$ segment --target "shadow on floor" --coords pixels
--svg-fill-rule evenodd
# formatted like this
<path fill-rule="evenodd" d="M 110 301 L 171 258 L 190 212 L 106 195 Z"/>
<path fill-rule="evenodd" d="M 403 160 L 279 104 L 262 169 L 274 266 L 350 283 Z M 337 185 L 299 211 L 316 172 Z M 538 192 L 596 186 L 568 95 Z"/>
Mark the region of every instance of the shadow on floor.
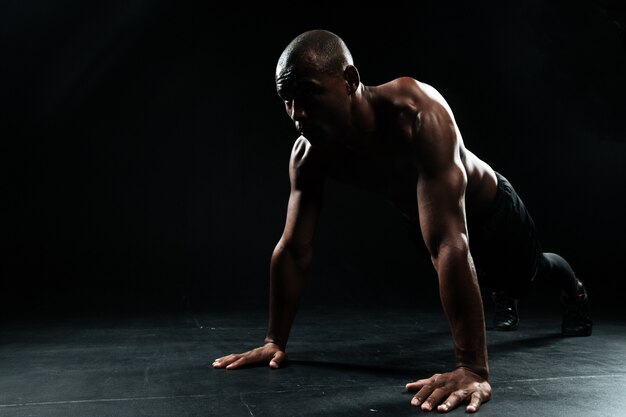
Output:
<path fill-rule="evenodd" d="M 418 373 L 425 373 L 432 372 L 432 369 L 414 369 L 391 367 L 374 366 L 354 363 L 336 362 L 309 360 L 290 360 L 287 364 L 301 366 L 335 370 L 378 375 L 385 374 L 383 375 L 412 378 Z"/>

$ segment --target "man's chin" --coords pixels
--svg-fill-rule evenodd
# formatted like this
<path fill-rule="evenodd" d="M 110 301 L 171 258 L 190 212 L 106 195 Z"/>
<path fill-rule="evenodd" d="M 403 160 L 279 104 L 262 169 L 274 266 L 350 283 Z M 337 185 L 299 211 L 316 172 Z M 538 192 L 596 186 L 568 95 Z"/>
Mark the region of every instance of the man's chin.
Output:
<path fill-rule="evenodd" d="M 327 137 L 328 136 L 316 131 L 313 131 L 309 132 L 303 132 L 301 135 L 307 139 L 312 144 L 324 144 L 329 142 L 329 138 Z"/>

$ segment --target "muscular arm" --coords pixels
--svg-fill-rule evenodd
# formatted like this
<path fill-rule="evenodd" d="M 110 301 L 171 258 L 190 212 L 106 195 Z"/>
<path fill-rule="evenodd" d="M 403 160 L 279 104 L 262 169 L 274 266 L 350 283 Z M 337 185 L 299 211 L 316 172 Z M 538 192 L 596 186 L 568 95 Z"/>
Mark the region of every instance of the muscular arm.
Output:
<path fill-rule="evenodd" d="M 448 397 L 438 410 L 446 411 L 457 406 L 462 401 L 471 400 L 467 411 L 476 411 L 482 402 L 489 399 L 491 389 L 487 382 L 489 373 L 487 359 L 486 336 L 482 300 L 469 248 L 464 199 L 467 177 L 460 155 L 453 122 L 444 107 L 434 105 L 432 109 L 421 112 L 414 144 L 415 158 L 419 173 L 417 191 L 420 226 L 434 266 L 438 274 L 439 290 L 442 305 L 450 325 L 453 340 L 456 363 L 455 371 L 444 374 L 442 379 L 439 375 L 406 386 L 419 391 L 413 403 L 425 409 L 431 409 Z"/>
<path fill-rule="evenodd" d="M 273 252 L 270 267 L 270 302 L 268 332 L 265 341 L 277 344 L 284 350 L 286 346 L 291 326 L 297 310 L 306 278 L 306 274 L 313 257 L 313 237 L 322 202 L 324 179 L 308 142 L 301 136 L 294 145 L 289 166 L 291 189 L 285 226 L 283 233 Z"/>
<path fill-rule="evenodd" d="M 301 136 L 294 144 L 290 160 L 289 168 L 291 187 L 285 226 L 283 233 L 273 252 L 270 265 L 270 296 L 269 323 L 264 345 L 243 353 L 224 356 L 215 360 L 212 367 L 219 368 L 235 369 L 241 366 L 261 362 L 269 362 L 270 367 L 277 369 L 285 358 L 285 350 L 292 323 L 298 308 L 305 281 L 307 271 L 312 260 L 313 252 L 312 244 L 314 232 L 320 210 L 323 193 L 324 178 L 314 155 L 315 153 L 308 141 Z"/>

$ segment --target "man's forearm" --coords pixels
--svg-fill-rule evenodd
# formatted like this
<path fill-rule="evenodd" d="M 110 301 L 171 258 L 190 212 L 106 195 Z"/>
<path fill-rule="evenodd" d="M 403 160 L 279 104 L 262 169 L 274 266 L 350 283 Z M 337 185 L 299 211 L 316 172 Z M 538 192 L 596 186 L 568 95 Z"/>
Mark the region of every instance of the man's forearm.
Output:
<path fill-rule="evenodd" d="M 484 314 L 481 295 L 470 255 L 467 250 L 456 248 L 445 248 L 440 251 L 436 266 L 439 278 L 439 288 L 442 305 L 451 327 L 455 350 L 456 366 L 467 368 L 487 379 L 489 373 L 487 353 Z"/>
<path fill-rule="evenodd" d="M 265 339 L 266 343 L 272 342 L 277 344 L 284 350 L 286 346 L 292 324 L 298 308 L 306 278 L 306 274 L 312 258 L 312 249 L 299 252 L 279 242 L 273 253 L 270 266 L 270 289 L 269 312 L 269 322 L 267 335 Z"/>

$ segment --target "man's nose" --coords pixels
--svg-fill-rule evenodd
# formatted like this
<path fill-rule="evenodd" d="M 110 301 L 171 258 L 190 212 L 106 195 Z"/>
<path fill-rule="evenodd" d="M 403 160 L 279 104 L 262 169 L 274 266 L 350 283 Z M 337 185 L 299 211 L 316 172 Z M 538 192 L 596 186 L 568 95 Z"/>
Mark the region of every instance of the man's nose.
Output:
<path fill-rule="evenodd" d="M 307 114 L 303 106 L 298 104 L 294 101 L 292 104 L 291 111 L 291 116 L 292 120 L 296 121 L 301 121 L 307 118 Z"/>

